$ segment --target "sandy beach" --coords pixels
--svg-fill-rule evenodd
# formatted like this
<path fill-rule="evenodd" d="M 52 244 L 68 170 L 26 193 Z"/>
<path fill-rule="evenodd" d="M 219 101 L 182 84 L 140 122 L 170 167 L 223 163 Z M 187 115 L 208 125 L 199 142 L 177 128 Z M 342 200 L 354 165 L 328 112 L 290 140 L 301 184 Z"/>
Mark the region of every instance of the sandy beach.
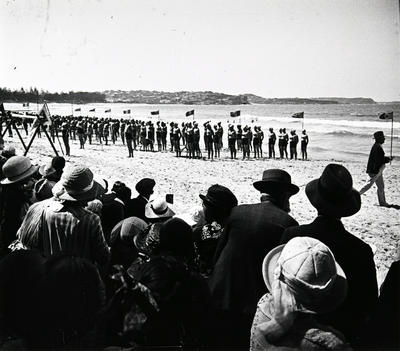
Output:
<path fill-rule="evenodd" d="M 240 152 L 238 160 L 231 160 L 225 148 L 219 160 L 191 160 L 184 157 L 176 158 L 172 152 L 145 152 L 135 151 L 132 159 L 127 158 L 127 149 L 118 141 L 116 145 L 102 146 L 97 144 L 87 145 L 85 150 L 79 150 L 78 141 L 70 140 L 72 157 L 67 158 L 68 164 L 89 166 L 97 179 L 106 178 L 110 185 L 117 180 L 125 182 L 132 190 L 132 196 L 136 196 L 135 183 L 143 177 L 150 177 L 156 180 L 155 195 L 164 196 L 169 193 L 174 194 L 174 210 L 178 213 L 184 213 L 194 206 L 202 204 L 198 194 L 206 191 L 209 186 L 216 183 L 229 187 L 236 195 L 240 204 L 258 202 L 260 195 L 252 186 L 253 182 L 260 179 L 264 169 L 273 168 L 282 168 L 291 174 L 293 182 L 300 187 L 300 192 L 291 198 L 291 214 L 301 225 L 310 222 L 317 214 L 304 193 L 305 186 L 308 182 L 320 176 L 325 166 L 331 162 L 340 163 L 347 167 L 353 176 L 354 187 L 359 189 L 367 179 L 365 171 L 367 159 L 358 159 L 352 162 L 342 162 L 335 160 L 311 160 L 307 161 L 271 160 L 266 159 L 242 161 Z M 376 188 L 372 189 L 362 196 L 362 208 L 356 215 L 343 219 L 345 227 L 353 234 L 364 240 L 376 250 L 375 259 L 379 284 L 383 280 L 390 265 L 399 255 L 400 210 L 380 207 L 377 203 Z M 384 170 L 387 202 L 400 205 L 400 193 L 399 164 L 396 160 Z M 28 155 L 36 164 L 44 164 L 52 157 L 51 148 L 43 134 L 42 139 L 36 139 Z M 16 147 L 18 154 L 24 154 L 15 135 L 12 140 L 5 136 L 5 141 Z"/>

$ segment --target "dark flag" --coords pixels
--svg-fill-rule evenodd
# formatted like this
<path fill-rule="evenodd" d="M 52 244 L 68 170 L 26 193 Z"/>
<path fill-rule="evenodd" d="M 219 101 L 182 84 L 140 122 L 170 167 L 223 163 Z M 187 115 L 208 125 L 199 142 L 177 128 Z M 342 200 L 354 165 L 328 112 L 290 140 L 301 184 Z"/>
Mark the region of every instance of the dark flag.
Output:
<path fill-rule="evenodd" d="M 393 120 L 393 112 L 388 112 L 390 113 L 383 113 L 379 115 L 379 119 L 389 119 Z"/>
<path fill-rule="evenodd" d="M 159 110 L 155 111 L 151 111 L 151 115 L 159 115 Z"/>
<path fill-rule="evenodd" d="M 298 113 L 294 113 L 292 116 L 292 118 L 304 118 L 304 112 L 300 112 Z"/>
<path fill-rule="evenodd" d="M 89 112 L 95 112 L 95 108 L 91 109 L 90 108 Z"/>
<path fill-rule="evenodd" d="M 194 115 L 194 110 L 191 110 L 186 112 L 186 117 L 193 115 Z"/>
<path fill-rule="evenodd" d="M 78 112 L 82 111 L 81 110 L 81 108 L 77 108 L 73 111 Z"/>
<path fill-rule="evenodd" d="M 128 110 L 125 110 L 124 109 L 123 114 L 130 114 L 131 112 L 131 111 L 129 108 Z"/>
<path fill-rule="evenodd" d="M 240 110 L 236 110 L 238 111 L 230 112 L 230 116 L 233 117 L 237 117 L 241 115 L 241 111 Z"/>
<path fill-rule="evenodd" d="M 111 111 L 111 109 L 107 109 L 106 111 L 105 109 L 105 113 L 110 113 Z"/>

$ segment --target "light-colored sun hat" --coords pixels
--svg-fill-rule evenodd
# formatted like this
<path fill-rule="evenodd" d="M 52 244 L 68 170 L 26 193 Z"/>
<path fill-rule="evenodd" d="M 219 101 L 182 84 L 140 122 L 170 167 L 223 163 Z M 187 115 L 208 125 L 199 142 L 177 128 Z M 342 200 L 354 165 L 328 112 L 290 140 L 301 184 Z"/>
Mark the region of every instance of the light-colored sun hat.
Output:
<path fill-rule="evenodd" d="M 347 280 L 344 272 L 336 261 L 332 252 L 326 245 L 316 239 L 308 237 L 297 237 L 292 239 L 285 245 L 281 245 L 275 248 L 268 253 L 263 261 L 262 270 L 264 281 L 269 291 L 272 292 L 272 282 L 277 279 L 286 284 L 295 297 L 301 311 L 315 313 L 324 313 L 333 310 L 345 299 L 347 292 Z"/>
<path fill-rule="evenodd" d="M 169 206 L 169 205 L 164 198 L 157 198 L 147 203 L 145 207 L 145 217 L 149 219 L 166 218 L 167 218 L 171 217 L 175 215 L 175 213 Z"/>
<path fill-rule="evenodd" d="M 38 166 L 33 166 L 29 158 L 24 156 L 11 156 L 5 163 L 2 168 L 5 179 L 1 180 L 1 184 L 5 185 L 9 184 L 13 184 L 21 181 L 33 175 L 38 170 Z"/>
<path fill-rule="evenodd" d="M 59 182 L 57 182 L 53 188 L 52 192 L 57 198 L 62 200 L 77 201 L 87 201 L 92 200 L 95 198 L 97 190 L 97 184 L 93 178 L 93 174 L 89 168 L 81 166 L 73 167 L 66 170 L 63 174 Z"/>

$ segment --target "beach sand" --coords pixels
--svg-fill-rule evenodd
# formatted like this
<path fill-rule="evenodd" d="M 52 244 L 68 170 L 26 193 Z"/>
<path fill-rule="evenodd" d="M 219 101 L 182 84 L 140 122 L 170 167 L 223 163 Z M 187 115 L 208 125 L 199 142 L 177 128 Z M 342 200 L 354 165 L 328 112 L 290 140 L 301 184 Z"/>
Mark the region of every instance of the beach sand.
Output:
<path fill-rule="evenodd" d="M 124 181 L 132 190 L 132 196 L 136 196 L 135 185 L 143 176 L 156 179 L 155 195 L 164 196 L 169 193 L 174 194 L 174 210 L 178 213 L 184 213 L 194 206 L 202 205 L 198 193 L 205 193 L 208 187 L 217 183 L 229 187 L 237 197 L 240 204 L 247 203 L 256 203 L 260 201 L 260 195 L 252 185 L 254 181 L 261 179 L 263 170 L 270 168 L 282 168 L 291 174 L 292 182 L 300 186 L 300 192 L 291 198 L 291 215 L 301 224 L 305 224 L 313 220 L 317 214 L 305 195 L 305 185 L 313 179 L 319 177 L 327 164 L 333 162 L 343 164 L 352 173 L 355 188 L 360 189 L 368 177 L 365 171 L 367 159 L 358 159 L 352 162 L 342 162 L 333 160 L 315 161 L 311 160 L 307 161 L 267 160 L 269 159 L 242 161 L 240 152 L 237 160 L 231 160 L 226 149 L 222 152 L 221 159 L 213 161 L 181 158 L 176 158 L 172 152 L 134 152 L 134 158 L 128 158 L 126 148 L 119 140 L 115 146 L 87 145 L 85 150 L 79 150 L 78 141 L 70 141 L 72 156 L 66 159 L 73 165 L 85 165 L 91 168 L 97 179 L 107 179 L 111 187 L 114 181 Z M 382 282 L 391 263 L 399 257 L 400 210 L 380 207 L 378 204 L 375 186 L 362 196 L 362 209 L 355 215 L 342 221 L 348 231 L 370 244 L 375 251 L 375 261 L 377 269 L 378 283 Z M 400 191 L 399 162 L 395 160 L 385 169 L 384 174 L 387 202 L 400 205 Z M 44 164 L 52 157 L 51 149 L 44 134 L 41 139 L 36 139 L 28 155 L 36 164 Z M 23 154 L 22 149 L 15 135 L 13 139 L 4 138 L 17 148 L 17 154 Z"/>

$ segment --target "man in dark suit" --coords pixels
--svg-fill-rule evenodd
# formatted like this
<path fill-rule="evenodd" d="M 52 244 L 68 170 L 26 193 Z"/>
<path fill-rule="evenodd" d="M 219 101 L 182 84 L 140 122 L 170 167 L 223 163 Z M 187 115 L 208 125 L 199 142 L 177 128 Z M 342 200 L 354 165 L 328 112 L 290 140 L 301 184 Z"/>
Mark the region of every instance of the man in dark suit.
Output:
<path fill-rule="evenodd" d="M 131 216 L 137 217 L 147 222 L 148 221 L 145 216 L 145 207 L 148 202 L 150 197 L 153 193 L 153 189 L 156 183 L 153 179 L 147 178 L 143 178 L 136 184 L 135 188 L 139 194 L 137 197 L 132 199 L 127 202 L 126 211 L 126 217 L 133 217 Z"/>
<path fill-rule="evenodd" d="M 386 201 L 384 188 L 383 173 L 384 168 L 386 163 L 390 162 L 393 158 L 386 157 L 382 146 L 385 140 L 384 135 L 382 131 L 376 131 L 374 135 L 375 142 L 371 149 L 367 165 L 367 169 L 366 171 L 370 178 L 364 186 L 360 189 L 359 193 L 362 194 L 371 188 L 374 183 L 376 184 L 377 188 L 378 201 L 380 206 L 391 207 Z"/>
<path fill-rule="evenodd" d="M 291 176 L 286 172 L 279 169 L 271 169 L 264 171 L 262 180 L 254 183 L 254 187 L 262 193 L 262 202 L 258 204 L 236 206 L 232 211 L 217 247 L 215 267 L 209 281 L 212 296 L 217 312 L 216 320 L 218 325 L 215 329 L 219 340 L 225 342 L 224 347 L 233 348 L 248 349 L 252 319 L 256 310 L 257 302 L 266 291 L 261 271 L 263 259 L 268 252 L 280 243 L 281 238 L 284 228 L 299 224 L 289 214 L 289 198 L 298 192 L 299 188 L 291 182 Z"/>
<path fill-rule="evenodd" d="M 306 187 L 306 194 L 311 203 L 318 211 L 318 216 L 312 223 L 286 229 L 283 235 L 282 243 L 286 243 L 291 239 L 298 236 L 305 236 L 314 238 L 319 240 L 329 247 L 338 263 L 344 271 L 347 278 L 348 286 L 347 298 L 336 310 L 325 315 L 318 316 L 318 321 L 331 326 L 345 334 L 347 340 L 354 341 L 367 320 L 375 305 L 378 297 L 376 273 L 372 250 L 369 245 L 346 230 L 341 221 L 341 217 L 350 216 L 358 212 L 361 206 L 361 200 L 358 191 L 354 189 L 351 175 L 345 167 L 337 164 L 329 164 L 322 173 L 321 177 L 310 182 Z"/>

